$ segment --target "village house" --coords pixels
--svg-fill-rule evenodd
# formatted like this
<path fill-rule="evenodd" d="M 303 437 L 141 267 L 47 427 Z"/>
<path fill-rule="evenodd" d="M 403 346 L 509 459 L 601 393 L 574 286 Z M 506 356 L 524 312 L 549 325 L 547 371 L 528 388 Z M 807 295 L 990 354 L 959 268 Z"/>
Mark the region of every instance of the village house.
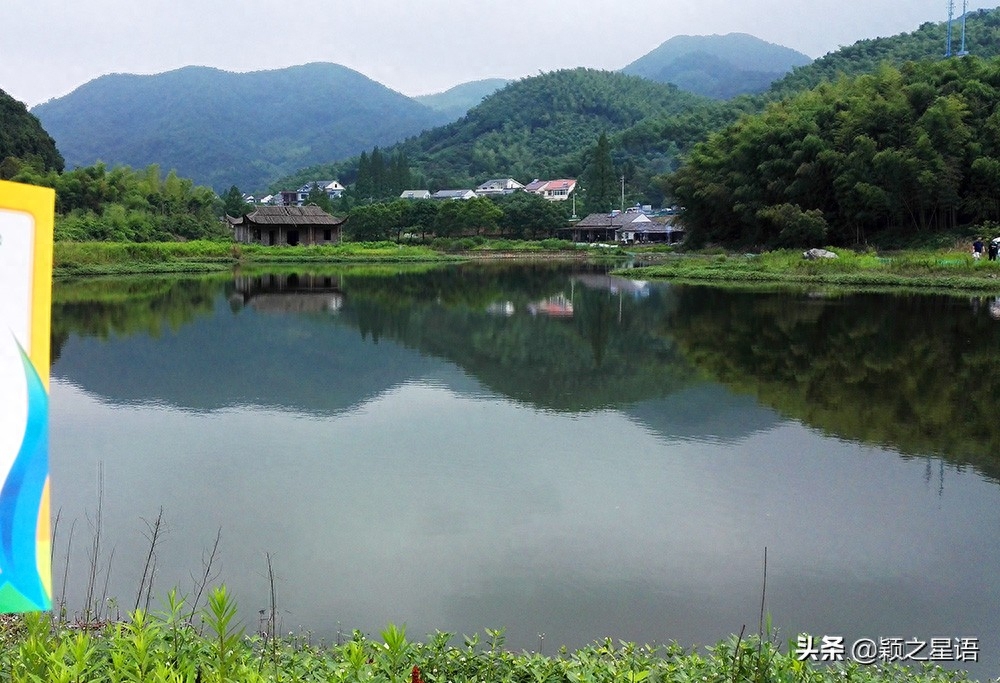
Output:
<path fill-rule="evenodd" d="M 296 205 L 301 206 L 306 203 L 309 194 L 313 188 L 317 186 L 324 191 L 330 200 L 339 199 L 342 195 L 345 189 L 337 180 L 320 180 L 318 181 L 312 181 L 301 186 L 296 192 Z"/>
<path fill-rule="evenodd" d="M 401 193 L 400 198 L 403 199 L 413 200 L 420 199 L 431 199 L 431 193 L 427 190 L 406 190 Z"/>
<path fill-rule="evenodd" d="M 451 199 L 458 200 L 465 200 L 475 198 L 477 197 L 477 193 L 470 189 L 460 189 L 458 190 L 440 190 L 431 195 L 431 199 L 442 200 L 447 200 Z"/>
<path fill-rule="evenodd" d="M 636 209 L 630 209 L 625 212 L 599 213 L 590 214 L 570 227 L 559 229 L 563 234 L 567 234 L 572 241 L 580 243 L 614 243 L 631 244 L 664 243 L 672 244 L 681 241 L 685 233 L 674 221 L 675 217 L 669 216 L 662 220 L 655 220 Z"/>
<path fill-rule="evenodd" d="M 567 200 L 575 188 L 577 181 L 572 179 L 542 180 L 536 179 L 524 187 L 524 191 L 539 195 L 550 201 L 563 201 Z"/>
<path fill-rule="evenodd" d="M 282 245 L 294 246 L 301 245 L 318 245 L 336 243 L 341 240 L 341 231 L 344 220 L 330 215 L 315 205 L 301 206 L 260 206 L 251 212 L 239 217 L 226 216 L 236 242 L 245 244 Z"/>
<path fill-rule="evenodd" d="M 489 179 L 477 187 L 475 191 L 478 196 L 497 196 L 510 194 L 518 190 L 523 190 L 525 186 L 512 178 Z"/>

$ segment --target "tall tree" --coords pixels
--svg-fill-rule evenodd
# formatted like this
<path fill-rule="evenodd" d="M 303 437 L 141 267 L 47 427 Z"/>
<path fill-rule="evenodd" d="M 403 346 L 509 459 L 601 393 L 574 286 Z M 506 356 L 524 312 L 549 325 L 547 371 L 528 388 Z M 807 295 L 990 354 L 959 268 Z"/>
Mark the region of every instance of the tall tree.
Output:
<path fill-rule="evenodd" d="M 608 211 L 613 207 L 615 198 L 617 194 L 617 177 L 611 155 L 610 145 L 606 133 L 601 133 L 584 174 L 587 192 L 588 210 L 597 211 Z"/>
<path fill-rule="evenodd" d="M 232 185 L 227 192 L 223 194 L 222 199 L 225 213 L 231 216 L 236 217 L 242 216 L 246 211 L 249 205 L 244 200 L 242 192 L 237 186 Z"/>

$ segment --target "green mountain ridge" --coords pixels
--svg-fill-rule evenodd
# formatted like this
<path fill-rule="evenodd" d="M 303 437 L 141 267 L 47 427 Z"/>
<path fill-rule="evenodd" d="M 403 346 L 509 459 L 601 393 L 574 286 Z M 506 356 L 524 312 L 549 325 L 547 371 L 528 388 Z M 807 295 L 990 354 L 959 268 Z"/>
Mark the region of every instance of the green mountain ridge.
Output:
<path fill-rule="evenodd" d="M 207 67 L 188 67 L 152 76 L 113 74 L 94 79 L 67 96 L 41 104 L 32 110 L 58 144 L 69 166 L 86 166 L 98 161 L 140 167 L 154 163 L 222 191 L 233 184 L 249 188 L 263 187 L 274 178 L 310 164 L 354 155 L 372 146 L 389 144 L 444 122 L 446 117 L 345 67 L 333 64 L 313 63 L 280 70 L 234 73 Z"/>
<path fill-rule="evenodd" d="M 512 81 L 508 79 L 494 78 L 462 83 L 442 92 L 418 96 L 413 99 L 445 115 L 451 120 L 458 119 L 490 95 L 505 87 Z"/>

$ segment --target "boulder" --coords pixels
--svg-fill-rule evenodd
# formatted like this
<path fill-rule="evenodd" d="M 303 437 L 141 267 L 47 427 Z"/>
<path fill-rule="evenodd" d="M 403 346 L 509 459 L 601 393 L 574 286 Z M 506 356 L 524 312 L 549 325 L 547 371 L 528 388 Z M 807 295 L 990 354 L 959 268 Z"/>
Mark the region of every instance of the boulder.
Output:
<path fill-rule="evenodd" d="M 838 258 L 836 253 L 823 249 L 814 248 L 808 250 L 803 253 L 803 258 L 810 260 L 814 260 L 822 258 Z"/>

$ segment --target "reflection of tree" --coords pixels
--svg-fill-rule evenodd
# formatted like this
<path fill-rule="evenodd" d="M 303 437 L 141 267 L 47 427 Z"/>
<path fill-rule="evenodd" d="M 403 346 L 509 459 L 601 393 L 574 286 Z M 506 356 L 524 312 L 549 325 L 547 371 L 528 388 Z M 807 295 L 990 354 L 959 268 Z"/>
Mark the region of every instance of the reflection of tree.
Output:
<path fill-rule="evenodd" d="M 186 386 L 179 376 L 168 389 L 189 405 L 229 404 L 231 399 L 219 399 L 237 379 L 228 377 L 252 358 L 259 370 L 252 387 L 237 390 L 238 400 L 263 400 L 282 391 L 261 381 L 268 367 L 285 383 L 298 372 L 311 372 L 324 363 L 324 353 L 344 361 L 337 380 L 350 385 L 371 368 L 360 368 L 351 353 L 370 354 L 370 349 L 330 346 L 339 326 L 347 324 L 375 342 L 385 339 L 453 363 L 499 393 L 546 409 L 585 410 L 610 407 L 666 396 L 688 384 L 691 372 L 662 330 L 674 304 L 669 290 L 663 289 L 643 297 L 570 280 L 570 275 L 589 270 L 580 264 L 519 264 L 461 266 L 391 273 L 349 269 L 323 274 L 250 275 L 237 280 L 151 278 L 63 283 L 57 288 L 53 333 L 55 349 L 73 333 L 101 338 L 146 333 L 154 336 L 179 327 L 212 310 L 220 294 L 228 294 L 229 310 L 242 317 L 240 332 L 216 320 L 210 336 L 216 341 L 232 334 L 225 348 L 190 346 L 191 340 L 205 338 L 189 334 L 137 354 L 172 354 L 173 366 L 197 355 L 201 360 L 199 383 L 211 385 L 208 399 Z M 268 308 L 269 315 L 243 317 L 242 307 L 264 293 L 311 296 L 334 285 L 344 298 L 336 316 L 295 305 Z M 572 301 L 572 317 L 553 318 L 529 313 L 529 304 L 551 297 Z M 279 334 L 283 329 L 306 331 L 317 340 L 306 355 L 300 345 L 305 337 Z M 148 382 L 164 392 L 166 380 L 147 367 Z M 273 359 L 281 359 L 281 369 L 272 368 Z M 113 362 L 125 364 L 135 359 L 117 358 Z M 601 275 L 605 269 L 594 267 L 590 272 Z M 497 303 L 507 312 L 497 316 Z"/>
<path fill-rule="evenodd" d="M 56 281 L 53 288 L 52 317 L 52 362 L 58 360 L 62 346 L 71 334 L 106 339 L 112 336 L 129 336 L 141 332 L 157 338 L 167 329 L 175 331 L 200 315 L 210 313 L 213 309 L 215 298 L 226 280 L 219 276 L 190 278 L 166 277 L 102 278 L 88 280 Z"/>
<path fill-rule="evenodd" d="M 389 281 L 344 280 L 348 299 L 341 318 L 356 325 L 363 335 L 389 337 L 421 351 L 453 361 L 486 385 L 506 395 L 546 408 L 577 410 L 594 409 L 665 396 L 687 384 L 691 370 L 677 355 L 668 339 L 659 332 L 673 302 L 666 289 L 644 299 L 568 283 L 568 267 L 511 267 L 452 269 Z M 572 299 L 572 318 L 529 314 L 532 303 L 548 297 Z M 513 314 L 498 316 L 490 313 L 491 305 L 510 302 Z"/>
<path fill-rule="evenodd" d="M 619 299 L 620 295 L 613 295 L 607 291 L 582 288 L 575 296 L 580 300 L 579 313 L 576 318 L 581 335 L 589 342 L 595 366 L 601 367 L 609 342 L 612 331 L 615 313 L 612 298 Z"/>
<path fill-rule="evenodd" d="M 1000 326 L 984 313 L 972 315 L 959 299 L 858 294 L 828 300 L 784 294 L 744 293 L 699 287 L 680 288 L 673 332 L 688 359 L 734 389 L 750 393 L 784 413 L 838 436 L 891 447 L 911 455 L 939 455 L 960 463 L 971 463 L 994 478 L 1000 478 L 1000 427 L 995 410 L 1000 393 Z"/>

